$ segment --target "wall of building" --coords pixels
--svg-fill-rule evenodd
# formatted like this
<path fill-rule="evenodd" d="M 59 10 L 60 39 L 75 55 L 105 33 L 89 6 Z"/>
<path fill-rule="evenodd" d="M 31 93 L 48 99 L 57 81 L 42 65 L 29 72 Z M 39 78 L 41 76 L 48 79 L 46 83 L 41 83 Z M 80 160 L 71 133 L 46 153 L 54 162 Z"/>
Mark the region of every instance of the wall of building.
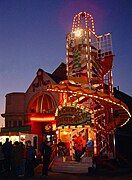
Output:
<path fill-rule="evenodd" d="M 5 127 L 13 127 L 20 126 L 24 125 L 25 115 L 24 117 L 25 105 L 25 93 L 11 93 L 6 95 L 6 103 L 5 116 L 4 114 L 5 120 Z"/>
<path fill-rule="evenodd" d="M 24 113 L 25 98 L 25 93 L 9 93 L 11 94 L 7 94 L 6 97 L 6 109 L 5 113 Z"/>

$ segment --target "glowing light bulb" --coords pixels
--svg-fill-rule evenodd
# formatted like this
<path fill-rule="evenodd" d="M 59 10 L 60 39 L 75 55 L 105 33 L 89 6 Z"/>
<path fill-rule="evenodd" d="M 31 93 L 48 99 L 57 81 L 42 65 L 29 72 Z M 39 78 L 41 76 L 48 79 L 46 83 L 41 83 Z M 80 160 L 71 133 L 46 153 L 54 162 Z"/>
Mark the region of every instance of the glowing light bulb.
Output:
<path fill-rule="evenodd" d="M 81 37 L 82 35 L 82 29 L 78 29 L 74 31 L 75 36 L 77 37 Z"/>
<path fill-rule="evenodd" d="M 58 129 L 56 132 L 57 136 L 59 133 Z"/>
<path fill-rule="evenodd" d="M 63 134 L 66 135 L 69 133 L 66 131 L 64 131 Z"/>

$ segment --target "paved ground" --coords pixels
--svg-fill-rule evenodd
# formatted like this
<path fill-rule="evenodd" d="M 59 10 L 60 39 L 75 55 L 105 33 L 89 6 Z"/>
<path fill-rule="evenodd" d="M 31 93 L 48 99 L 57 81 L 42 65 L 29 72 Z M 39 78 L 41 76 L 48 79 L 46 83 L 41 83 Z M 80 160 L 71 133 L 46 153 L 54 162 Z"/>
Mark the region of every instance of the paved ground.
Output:
<path fill-rule="evenodd" d="M 117 175 L 113 176 L 101 175 L 92 176 L 86 175 L 76 175 L 70 174 L 58 173 L 54 173 L 50 172 L 48 177 L 44 177 L 40 175 L 36 175 L 32 178 L 27 178 L 23 177 L 19 178 L 15 178 L 7 175 L 6 176 L 2 176 L 1 175 L 0 180 L 12 180 L 19 179 L 26 180 L 30 179 L 29 180 L 31 179 L 36 180 L 34 179 L 39 180 L 45 179 L 50 180 L 108 180 L 106 179 L 110 180 L 108 179 L 117 180 L 132 180 L 132 173 L 127 174 L 123 175 Z"/>
<path fill-rule="evenodd" d="M 36 169 L 35 174 L 36 175 L 32 178 L 27 178 L 23 177 L 17 178 L 13 177 L 9 174 L 4 174 L 0 175 L 0 180 L 13 180 L 17 179 L 26 180 L 30 179 L 37 180 L 41 180 L 45 179 L 50 180 L 108 180 L 106 179 L 115 180 L 132 180 L 132 170 L 130 169 L 124 168 L 120 169 L 122 168 L 119 169 L 115 171 L 110 171 L 102 169 L 97 172 L 93 175 L 85 174 L 75 174 L 59 173 L 49 172 L 49 176 L 47 177 L 42 176 L 41 173 L 40 169 Z"/>

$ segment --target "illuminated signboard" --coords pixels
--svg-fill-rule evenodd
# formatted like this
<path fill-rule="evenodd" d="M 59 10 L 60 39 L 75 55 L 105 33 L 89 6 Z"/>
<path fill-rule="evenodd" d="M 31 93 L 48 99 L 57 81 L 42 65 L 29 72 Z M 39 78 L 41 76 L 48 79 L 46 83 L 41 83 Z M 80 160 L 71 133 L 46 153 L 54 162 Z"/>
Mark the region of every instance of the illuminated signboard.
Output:
<path fill-rule="evenodd" d="M 84 110 L 77 107 L 72 107 L 65 106 L 65 107 L 60 108 L 62 109 L 58 109 L 58 113 L 56 117 L 56 122 L 57 126 L 66 125 L 64 126 L 69 125 L 76 125 L 91 124 L 91 114 L 88 112 Z"/>

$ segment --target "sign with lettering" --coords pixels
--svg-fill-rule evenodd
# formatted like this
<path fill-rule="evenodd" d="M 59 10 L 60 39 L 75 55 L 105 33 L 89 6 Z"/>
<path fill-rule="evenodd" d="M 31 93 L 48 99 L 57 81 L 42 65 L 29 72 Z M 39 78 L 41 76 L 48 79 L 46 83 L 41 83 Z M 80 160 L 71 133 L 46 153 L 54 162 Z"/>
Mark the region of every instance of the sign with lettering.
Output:
<path fill-rule="evenodd" d="M 58 115 L 56 117 L 56 122 L 57 126 L 58 126 L 65 125 L 63 126 L 72 125 L 76 125 L 91 124 L 91 114 L 83 109 L 76 107 L 69 106 L 65 106 L 60 109 L 58 109 Z"/>

